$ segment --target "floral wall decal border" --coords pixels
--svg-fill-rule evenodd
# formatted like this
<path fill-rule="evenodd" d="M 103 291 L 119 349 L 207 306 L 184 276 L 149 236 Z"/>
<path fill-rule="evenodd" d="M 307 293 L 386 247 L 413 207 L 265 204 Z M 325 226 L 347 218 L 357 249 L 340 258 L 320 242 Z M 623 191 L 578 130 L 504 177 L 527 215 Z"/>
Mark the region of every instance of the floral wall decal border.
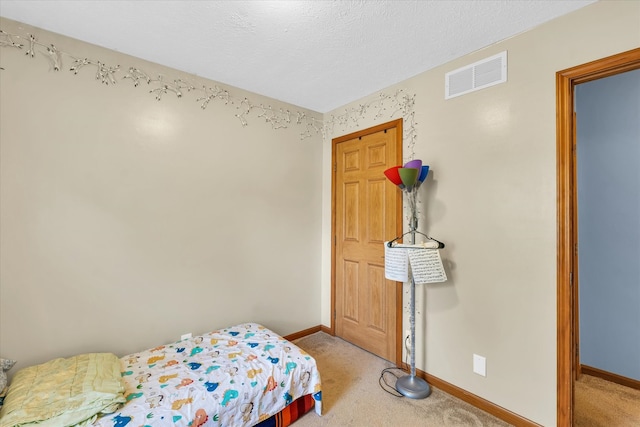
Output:
<path fill-rule="evenodd" d="M 138 87 L 143 83 L 150 87 L 149 93 L 155 95 L 156 101 L 161 101 L 164 95 L 170 93 L 181 99 L 185 93 L 192 93 L 204 111 L 212 101 L 220 101 L 236 110 L 234 116 L 238 119 L 242 126 L 248 126 L 248 118 L 251 113 L 255 113 L 257 117 L 262 119 L 274 129 L 287 128 L 292 124 L 299 125 L 304 128 L 300 135 L 301 140 L 323 131 L 323 121 L 313 117 L 302 111 L 293 112 L 287 109 L 277 108 L 259 103 L 254 103 L 249 99 L 236 97 L 228 90 L 216 85 L 210 87 L 205 85 L 198 87 L 181 78 L 170 80 L 161 75 L 153 77 L 137 67 L 130 66 L 125 73 L 119 65 L 114 66 L 105 64 L 101 61 L 87 58 L 81 58 L 60 49 L 54 45 L 40 42 L 34 35 L 30 34 L 24 36 L 0 30 L 0 48 L 13 48 L 25 51 L 26 56 L 33 58 L 37 55 L 41 55 L 47 58 L 54 71 L 60 71 L 63 67 L 63 62 L 71 61 L 70 71 L 77 74 L 86 68 L 93 68 L 95 72 L 95 79 L 106 85 L 114 85 L 121 81 L 131 81 L 134 87 Z"/>
<path fill-rule="evenodd" d="M 130 81 L 135 88 L 145 83 L 149 88 L 149 93 L 154 95 L 157 101 L 161 101 L 164 95 L 171 93 L 178 98 L 182 98 L 185 93 L 192 94 L 202 110 L 206 110 L 210 103 L 217 101 L 236 110 L 234 115 L 243 127 L 248 126 L 249 117 L 252 113 L 276 129 L 287 128 L 292 125 L 302 126 L 299 139 L 303 140 L 317 134 L 328 137 L 338 132 L 345 132 L 359 127 L 359 122 L 373 114 L 374 121 L 383 117 L 393 118 L 402 117 L 404 121 L 405 158 L 412 159 L 417 135 L 414 111 L 415 95 L 408 95 L 401 89 L 392 94 L 381 93 L 372 100 L 354 107 L 345 109 L 343 113 L 331 115 L 323 121 L 309 115 L 302 111 L 294 111 L 253 102 L 247 97 L 242 98 L 235 96 L 227 89 L 220 85 L 206 86 L 196 86 L 181 78 L 170 80 L 161 75 L 154 78 L 138 67 L 130 66 L 124 72 L 119 65 L 109 65 L 98 60 L 78 57 L 59 48 L 54 45 L 41 42 L 32 34 L 21 35 L 9 33 L 0 29 L 0 48 L 12 48 L 24 51 L 27 57 L 34 58 L 38 55 L 44 56 L 54 71 L 60 71 L 67 60 L 71 62 L 69 70 L 76 74 L 87 68 L 93 68 L 95 72 L 95 79 L 106 85 L 113 85 L 121 81 Z"/>

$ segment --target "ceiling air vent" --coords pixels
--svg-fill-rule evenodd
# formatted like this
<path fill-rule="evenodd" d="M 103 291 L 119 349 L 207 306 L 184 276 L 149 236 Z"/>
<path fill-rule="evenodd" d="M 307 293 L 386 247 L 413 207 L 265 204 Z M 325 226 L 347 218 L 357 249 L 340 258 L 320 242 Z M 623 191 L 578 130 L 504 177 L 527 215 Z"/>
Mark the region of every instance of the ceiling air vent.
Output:
<path fill-rule="evenodd" d="M 445 75 L 445 100 L 468 93 L 501 83 L 506 82 L 507 78 L 507 52 L 505 51 L 498 54 L 477 62 L 460 68 L 450 72 Z"/>

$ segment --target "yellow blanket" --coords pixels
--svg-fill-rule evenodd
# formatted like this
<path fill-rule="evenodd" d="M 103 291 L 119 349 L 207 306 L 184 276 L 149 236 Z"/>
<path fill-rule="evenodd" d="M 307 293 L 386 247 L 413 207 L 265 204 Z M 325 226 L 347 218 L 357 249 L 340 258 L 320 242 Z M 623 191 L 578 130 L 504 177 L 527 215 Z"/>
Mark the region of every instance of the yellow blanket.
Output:
<path fill-rule="evenodd" d="M 65 359 L 56 359 L 43 364 L 22 369 L 16 374 L 9 387 L 0 415 L 0 427 L 12 427 L 36 424 L 40 427 L 62 427 L 92 424 L 100 413 L 113 413 L 124 401 L 124 383 L 121 376 L 119 359 L 112 353 L 93 353 L 80 355 Z"/>

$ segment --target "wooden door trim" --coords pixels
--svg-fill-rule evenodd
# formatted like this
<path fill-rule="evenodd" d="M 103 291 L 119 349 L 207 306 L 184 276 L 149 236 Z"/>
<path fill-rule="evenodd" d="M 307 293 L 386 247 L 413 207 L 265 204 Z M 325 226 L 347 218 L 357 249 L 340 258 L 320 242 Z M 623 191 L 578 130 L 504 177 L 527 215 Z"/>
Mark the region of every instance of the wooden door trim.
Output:
<path fill-rule="evenodd" d="M 577 287 L 572 286 L 570 279 L 574 264 L 573 249 L 577 243 L 574 233 L 574 211 L 577 207 L 574 152 L 573 148 L 574 134 L 574 91 L 575 85 L 640 68 L 640 48 L 632 50 L 564 70 L 556 73 L 557 146 L 557 310 L 557 426 L 571 426 L 573 422 L 573 381 L 577 369 L 575 365 L 576 339 L 574 328 L 574 321 L 576 313 L 574 304 L 577 293 Z"/>
<path fill-rule="evenodd" d="M 336 294 L 335 290 L 336 286 L 335 280 L 336 266 L 336 214 L 335 210 L 336 202 L 336 145 L 349 140 L 393 128 L 396 128 L 396 154 L 397 152 L 396 164 L 402 164 L 403 128 L 403 119 L 397 119 L 392 121 L 332 139 L 331 164 L 331 238 L 334 242 L 331 246 L 331 320 L 330 333 L 335 337 Z M 396 319 L 396 351 L 394 363 L 400 365 L 402 358 L 402 317 L 403 313 L 402 306 L 402 282 L 396 282 L 396 311 L 395 315 Z M 403 210 L 402 193 L 398 190 L 398 200 L 397 204 L 396 218 L 403 219 Z M 397 221 L 397 227 L 396 231 L 397 235 L 402 234 L 403 228 L 403 220 Z"/>

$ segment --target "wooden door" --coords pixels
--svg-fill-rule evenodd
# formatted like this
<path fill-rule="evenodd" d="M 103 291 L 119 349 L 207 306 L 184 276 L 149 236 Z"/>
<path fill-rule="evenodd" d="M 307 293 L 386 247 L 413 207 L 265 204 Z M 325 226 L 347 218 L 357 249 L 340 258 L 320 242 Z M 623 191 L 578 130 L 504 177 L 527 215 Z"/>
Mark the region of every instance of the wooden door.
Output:
<path fill-rule="evenodd" d="M 557 189 L 557 221 L 558 225 L 557 240 L 557 402 L 557 426 L 573 426 L 574 416 L 574 390 L 578 359 L 576 346 L 578 307 L 577 287 L 573 282 L 577 264 L 575 254 L 577 239 L 576 229 L 577 223 L 574 213 L 577 206 L 577 199 L 575 172 L 575 157 L 574 88 L 578 84 L 640 68 L 640 47 L 632 50 L 564 70 L 556 73 Z"/>
<path fill-rule="evenodd" d="M 383 358 L 397 363 L 401 358 L 400 338 L 402 325 L 402 284 L 384 279 L 384 242 L 392 239 L 402 233 L 402 194 L 384 175 L 384 170 L 401 163 L 402 131 L 402 121 L 393 122 L 333 140 L 334 183 L 334 257 L 333 261 L 335 330 L 336 335 Z"/>

